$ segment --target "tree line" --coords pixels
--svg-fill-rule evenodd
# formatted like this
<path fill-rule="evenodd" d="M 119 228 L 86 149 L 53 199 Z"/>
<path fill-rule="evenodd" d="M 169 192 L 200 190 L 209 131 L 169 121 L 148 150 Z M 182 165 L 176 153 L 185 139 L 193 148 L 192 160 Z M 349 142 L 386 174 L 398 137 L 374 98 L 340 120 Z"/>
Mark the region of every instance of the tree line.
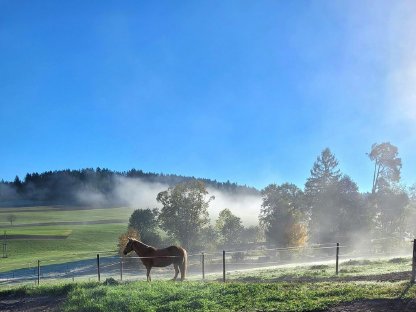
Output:
<path fill-rule="evenodd" d="M 175 185 L 157 194 L 157 201 L 163 205 L 161 209 L 154 208 L 138 209 L 133 212 L 129 220 L 128 231 L 119 237 L 119 247 L 123 249 L 128 237 L 138 238 L 151 245 L 157 246 L 177 243 L 190 250 L 213 249 L 220 247 L 229 248 L 242 243 L 247 243 L 259 240 L 259 228 L 255 226 L 244 227 L 240 218 L 236 216 L 227 208 L 223 208 L 214 224 L 210 222 L 208 208 L 211 201 L 215 200 L 215 196 L 210 196 L 203 181 L 195 180 L 190 180 Z"/>
<path fill-rule="evenodd" d="M 243 226 L 241 220 L 224 207 L 215 223 L 210 221 L 207 209 L 211 201 L 215 199 L 209 195 L 203 182 L 195 180 L 187 181 L 173 186 L 157 195 L 157 201 L 162 204 L 162 209 L 138 209 L 132 214 L 129 224 L 131 230 L 136 231 L 135 235 L 152 244 L 158 245 L 164 240 L 175 241 L 191 249 L 204 248 L 211 246 L 227 246 L 256 241 L 264 235 L 266 241 L 280 247 L 295 246 L 303 246 L 314 243 L 332 243 L 336 242 L 355 243 L 363 238 L 383 241 L 382 247 L 387 250 L 398 246 L 406 239 L 414 238 L 416 215 L 416 187 L 406 187 L 400 183 L 402 162 L 398 155 L 397 147 L 388 142 L 373 145 L 367 157 L 374 164 L 371 192 L 360 193 L 357 184 L 347 175 L 340 171 L 338 160 L 328 147 L 323 150 L 314 163 L 303 189 L 291 183 L 271 184 L 261 190 L 262 201 L 258 218 L 260 226 L 248 229 Z"/>
<path fill-rule="evenodd" d="M 187 181 L 194 180 L 194 177 L 189 177 L 172 174 L 152 173 L 134 169 L 124 172 L 112 171 L 108 169 L 96 168 L 86 168 L 78 170 L 68 170 L 49 171 L 41 173 L 27 173 L 23 180 L 16 176 L 14 181 L 0 181 L 0 206 L 22 205 L 35 204 L 59 204 L 82 205 L 83 203 L 77 195 L 82 191 L 89 190 L 102 194 L 106 201 L 107 205 L 123 205 L 113 193 L 117 182 L 117 178 L 121 177 L 135 179 L 140 179 L 144 182 L 165 184 L 170 186 Z M 205 183 L 209 187 L 222 191 L 234 193 L 241 193 L 258 194 L 258 190 L 252 187 L 239 185 L 229 181 L 223 182 L 207 179 L 198 179 Z"/>

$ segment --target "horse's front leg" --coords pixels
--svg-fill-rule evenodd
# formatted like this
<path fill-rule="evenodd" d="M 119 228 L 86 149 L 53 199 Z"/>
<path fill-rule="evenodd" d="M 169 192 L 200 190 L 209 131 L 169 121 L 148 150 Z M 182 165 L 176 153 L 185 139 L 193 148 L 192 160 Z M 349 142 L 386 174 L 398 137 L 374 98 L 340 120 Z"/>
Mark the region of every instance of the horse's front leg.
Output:
<path fill-rule="evenodd" d="M 147 281 L 150 282 L 151 280 L 150 272 L 151 270 L 151 266 L 148 266 L 146 267 L 147 271 Z"/>

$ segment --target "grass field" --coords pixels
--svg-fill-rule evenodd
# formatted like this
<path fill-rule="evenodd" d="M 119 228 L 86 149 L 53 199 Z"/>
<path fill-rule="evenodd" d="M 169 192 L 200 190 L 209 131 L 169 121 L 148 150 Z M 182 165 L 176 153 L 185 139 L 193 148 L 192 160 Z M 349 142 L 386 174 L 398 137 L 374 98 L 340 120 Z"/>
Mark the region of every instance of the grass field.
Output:
<path fill-rule="evenodd" d="M 99 252 L 107 252 L 116 250 L 119 235 L 126 230 L 128 221 L 133 209 L 122 207 L 117 208 L 68 210 L 62 207 L 23 207 L 19 208 L 0 208 L 0 235 L 4 230 L 9 235 L 36 235 L 61 236 L 67 239 L 11 239 L 7 241 L 7 258 L 0 258 L 0 272 L 26 267 L 39 259 L 45 263 L 52 260 L 56 263 L 87 258 L 92 258 Z M 16 218 L 12 227 L 6 218 L 12 213 Z M 102 220 L 106 221 L 106 224 L 88 224 L 88 222 L 97 222 Z M 65 222 L 83 222 L 75 225 L 65 224 Z M 119 222 L 125 220 L 124 224 Z"/>
<path fill-rule="evenodd" d="M 190 311 L 194 310 L 205 311 L 310 311 L 325 308 L 340 302 L 366 298 L 370 299 L 377 298 L 394 298 L 400 296 L 406 287 L 407 283 L 299 283 L 188 283 L 177 284 L 162 282 L 149 284 L 143 282 L 116 286 L 95 285 L 91 287 L 81 285 L 72 290 L 64 307 L 64 311 L 80 311 L 78 307 L 82 307 L 81 311 Z M 414 298 L 416 294 L 416 288 L 414 287 L 405 295 Z"/>
<path fill-rule="evenodd" d="M 166 281 L 164 282 L 138 282 L 110 285 L 95 283 L 80 283 L 49 285 L 37 287 L 26 287 L 0 292 L 0 297 L 5 297 L 14 294 L 18 296 L 63 296 L 67 297 L 60 309 L 66 311 L 154 311 L 297 311 L 318 311 L 343 302 L 365 299 L 397 299 L 416 298 L 416 286 L 411 285 L 407 282 L 329 282 L 307 283 L 280 282 L 276 283 L 251 283 L 231 282 L 227 283 L 213 282 L 191 282 L 177 283 Z"/>
<path fill-rule="evenodd" d="M 345 262 L 343 266 L 345 270 L 336 277 L 332 266 L 321 265 L 298 266 L 279 268 L 257 269 L 235 272 L 227 277 L 228 283 L 213 281 L 197 281 L 192 278 L 184 283 L 157 280 L 150 283 L 142 281 L 121 283 L 111 279 L 101 283 L 93 282 L 61 283 L 51 282 L 38 286 L 16 287 L 0 291 L 0 298 L 21 298 L 38 296 L 42 298 L 46 296 L 65 298 L 59 310 L 66 311 L 169 311 L 318 311 L 345 302 L 364 299 L 373 300 L 387 299 L 401 302 L 408 307 L 410 301 L 415 305 L 416 293 L 416 286 L 409 283 L 408 276 L 396 281 L 388 280 L 380 283 L 380 277 L 390 273 L 399 274 L 410 270 L 410 258 L 395 258 L 395 259 L 371 261 L 365 260 Z M 351 276 L 361 276 L 369 278 L 362 281 L 350 281 Z M 291 277 L 292 281 L 282 281 L 278 279 Z"/>

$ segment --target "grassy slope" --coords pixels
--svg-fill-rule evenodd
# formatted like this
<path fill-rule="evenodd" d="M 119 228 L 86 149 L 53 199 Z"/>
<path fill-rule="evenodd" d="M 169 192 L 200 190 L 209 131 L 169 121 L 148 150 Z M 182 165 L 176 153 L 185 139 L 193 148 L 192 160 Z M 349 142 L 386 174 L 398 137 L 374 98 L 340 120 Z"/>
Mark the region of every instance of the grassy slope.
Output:
<path fill-rule="evenodd" d="M 6 271 L 11 269 L 22 268 L 32 265 L 39 259 L 45 263 L 52 261 L 56 263 L 95 257 L 95 253 L 106 251 L 115 250 L 118 240 L 118 236 L 126 230 L 128 219 L 133 209 L 123 208 L 89 209 L 83 210 L 58 210 L 47 207 L 30 208 L 31 211 L 19 212 L 19 208 L 11 209 L 7 209 L 8 213 L 12 211 L 17 218 L 15 224 L 28 224 L 27 226 L 21 227 L 13 226 L 11 228 L 5 219 L 6 214 L 0 214 L 0 218 L 3 217 L 1 224 L 8 234 L 47 235 L 69 235 L 67 239 L 30 240 L 9 240 L 7 245 L 8 249 L 8 259 L 0 258 L 0 271 Z M 35 223 L 46 222 L 112 220 L 114 219 L 125 219 L 127 223 L 70 225 L 62 225 L 36 226 Z"/>
<path fill-rule="evenodd" d="M 23 208 L 14 208 L 14 211 L 10 208 L 1 208 L 0 210 L 5 209 L 9 212 L 7 213 L 0 213 L 0 226 L 8 226 L 7 230 L 13 229 L 13 227 L 9 227 L 10 224 L 7 220 L 7 215 L 12 214 L 16 216 L 15 225 L 20 224 L 24 224 L 44 222 L 76 221 L 110 220 L 115 219 L 122 219 L 127 218 L 128 219 L 132 212 L 132 209 L 123 207 L 115 208 L 92 209 L 70 210 L 66 210 L 54 209 L 50 207 L 44 207 L 32 208 L 33 211 L 25 211 L 29 208 L 21 207 Z M 19 210 L 24 210 L 23 212 L 19 212 Z"/>

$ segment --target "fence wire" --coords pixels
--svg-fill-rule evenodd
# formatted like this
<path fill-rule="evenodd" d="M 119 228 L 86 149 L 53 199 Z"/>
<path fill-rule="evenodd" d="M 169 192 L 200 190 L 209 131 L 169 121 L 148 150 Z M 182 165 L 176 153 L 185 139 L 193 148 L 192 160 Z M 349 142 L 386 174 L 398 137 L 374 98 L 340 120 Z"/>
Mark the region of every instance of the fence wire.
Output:
<path fill-rule="evenodd" d="M 188 254 L 188 275 L 192 276 L 197 279 L 202 279 L 209 275 L 220 277 L 222 273 L 224 281 L 226 274 L 229 278 L 233 274 L 242 270 L 257 269 L 268 267 L 277 267 L 287 265 L 304 265 L 318 263 L 337 263 L 336 267 L 344 261 L 361 258 L 370 259 L 380 256 L 374 248 L 365 252 L 354 250 L 351 246 L 335 244 L 319 244 L 303 247 L 266 248 L 237 250 L 225 250 L 221 252 L 207 252 Z M 46 258 L 32 261 L 26 264 L 24 268 L 6 272 L 0 273 L 0 285 L 7 285 L 27 283 L 37 283 L 51 280 L 95 280 L 109 278 L 113 278 L 117 280 L 146 280 L 146 269 L 140 260 L 146 259 L 159 258 L 161 257 L 145 257 L 135 256 L 121 257 L 115 254 L 115 250 L 108 250 L 97 253 L 97 258 L 93 257 L 85 258 L 88 253 L 75 253 L 71 255 L 82 255 L 84 259 L 64 263 L 58 258 Z M 161 279 L 172 278 L 174 272 L 171 267 L 165 268 L 157 268 L 153 267 L 151 272 L 152 276 Z M 179 256 L 163 256 L 163 258 L 176 258 Z M 7 267 L 0 267 L 1 271 Z"/>

